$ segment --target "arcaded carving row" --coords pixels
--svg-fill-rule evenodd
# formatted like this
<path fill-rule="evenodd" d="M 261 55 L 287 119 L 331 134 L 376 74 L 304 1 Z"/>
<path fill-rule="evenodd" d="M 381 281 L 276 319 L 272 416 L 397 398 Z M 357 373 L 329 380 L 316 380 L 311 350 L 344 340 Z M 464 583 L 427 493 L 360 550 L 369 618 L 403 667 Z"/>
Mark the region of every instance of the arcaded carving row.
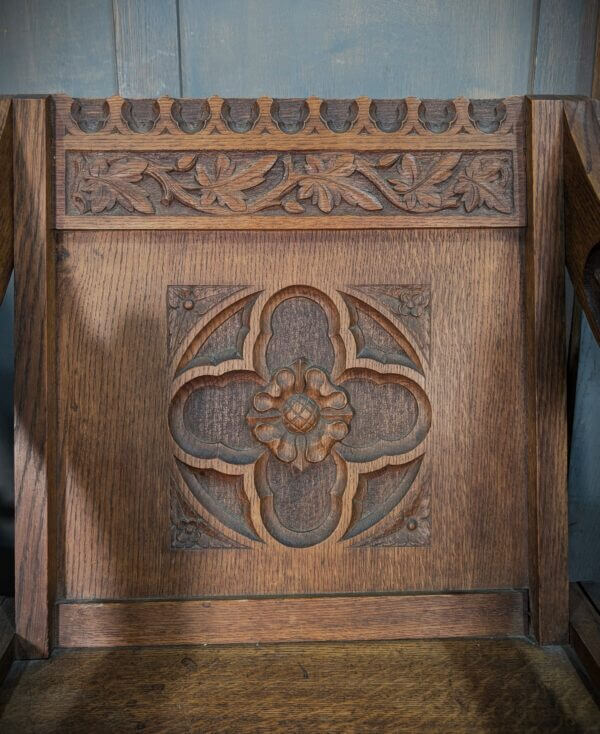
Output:
<path fill-rule="evenodd" d="M 267 214 L 275 209 L 291 215 L 339 213 L 388 214 L 402 212 L 421 214 L 440 212 L 469 214 L 477 210 L 479 214 L 510 213 L 514 211 L 513 161 L 511 152 L 443 152 L 353 153 L 349 152 L 296 154 L 271 152 L 255 153 L 72 153 L 67 156 L 68 211 L 72 214 L 138 213 L 143 215 L 200 213 L 210 215 Z"/>
<path fill-rule="evenodd" d="M 315 97 L 304 99 L 273 99 L 269 97 L 254 99 L 224 99 L 216 96 L 206 99 L 176 99 L 170 98 L 130 100 L 119 97 L 104 99 L 75 99 L 56 97 L 68 133 L 132 133 L 150 134 L 177 133 L 192 134 L 247 133 L 253 131 L 259 133 L 310 134 L 326 132 L 367 134 L 381 132 L 403 135 L 415 134 L 425 135 L 477 133 L 489 134 L 514 132 L 520 123 L 520 101 L 514 97 L 503 100 L 469 100 L 461 97 L 451 100 L 423 100 L 413 97 L 402 99 L 372 99 L 368 98 L 325 100 Z"/>

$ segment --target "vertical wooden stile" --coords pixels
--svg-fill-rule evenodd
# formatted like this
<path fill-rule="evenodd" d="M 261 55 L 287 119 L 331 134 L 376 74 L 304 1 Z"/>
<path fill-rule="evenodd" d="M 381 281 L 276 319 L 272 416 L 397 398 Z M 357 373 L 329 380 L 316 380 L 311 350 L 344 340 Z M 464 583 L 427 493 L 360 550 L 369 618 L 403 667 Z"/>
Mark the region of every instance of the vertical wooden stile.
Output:
<path fill-rule="evenodd" d="M 51 647 L 51 617 L 55 585 L 54 572 L 54 514 L 51 510 L 53 478 L 53 422 L 54 360 L 53 346 L 54 312 L 53 296 L 54 286 L 53 237 L 51 231 L 50 152 L 47 98 L 14 100 L 14 225 L 15 287 L 15 499 L 16 630 L 19 653 L 24 658 L 48 657 Z"/>
<path fill-rule="evenodd" d="M 561 100 L 529 99 L 528 177 L 528 222 L 526 248 L 526 288 L 528 379 L 528 474 L 530 607 L 532 632 L 541 644 L 566 642 L 568 631 L 566 390 L 564 283 L 564 251 L 562 239 L 562 124 L 563 104 Z"/>

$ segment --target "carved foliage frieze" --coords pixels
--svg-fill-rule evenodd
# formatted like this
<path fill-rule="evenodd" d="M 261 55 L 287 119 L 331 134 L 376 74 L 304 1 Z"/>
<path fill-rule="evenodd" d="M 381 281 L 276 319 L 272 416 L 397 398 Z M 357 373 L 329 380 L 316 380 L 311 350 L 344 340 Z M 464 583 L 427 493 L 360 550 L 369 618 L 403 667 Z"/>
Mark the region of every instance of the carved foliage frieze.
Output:
<path fill-rule="evenodd" d="M 68 153 L 66 171 L 66 210 L 69 215 L 198 215 L 226 217 L 278 214 L 290 216 L 340 214 L 360 214 L 366 216 L 398 214 L 426 215 L 444 212 L 447 216 L 477 214 L 492 217 L 515 212 L 513 159 L 511 151 L 459 152 L 410 152 L 365 153 L 341 152 L 280 153 L 270 151 L 259 153 L 234 152 L 142 153 Z"/>
<path fill-rule="evenodd" d="M 175 454 L 174 469 L 179 494 L 188 498 L 187 524 L 171 509 L 175 547 L 223 547 L 223 541 L 251 547 L 256 543 L 278 543 L 291 548 L 304 548 L 326 542 L 345 543 L 348 548 L 428 544 L 430 535 L 429 482 L 421 468 L 426 457 L 425 442 L 431 426 L 431 408 L 424 386 L 428 364 L 422 341 L 414 338 L 419 328 L 407 328 L 403 318 L 429 319 L 430 297 L 429 286 L 348 286 L 346 290 L 327 293 L 310 286 L 292 286 L 268 293 L 241 286 L 224 291 L 201 285 L 169 287 L 169 327 L 176 325 L 179 346 L 172 357 L 174 386 L 168 420 Z M 192 293 L 198 300 L 207 295 L 212 306 L 181 326 L 171 314 L 174 304 L 187 303 Z M 182 528 L 197 532 L 188 520 L 194 507 L 203 538 L 182 540 Z M 223 340 L 236 346 L 223 359 Z M 228 324 L 222 340 L 214 338 Z M 351 503 L 350 518 L 343 510 Z"/>

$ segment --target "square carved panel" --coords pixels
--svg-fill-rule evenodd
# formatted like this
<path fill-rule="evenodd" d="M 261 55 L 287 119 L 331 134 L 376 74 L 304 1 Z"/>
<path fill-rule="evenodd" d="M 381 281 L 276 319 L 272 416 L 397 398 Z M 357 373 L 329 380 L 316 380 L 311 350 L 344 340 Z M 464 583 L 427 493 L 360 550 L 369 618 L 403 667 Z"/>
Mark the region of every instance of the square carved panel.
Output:
<path fill-rule="evenodd" d="M 167 288 L 168 347 L 175 388 L 168 417 L 175 448 L 171 500 L 171 535 L 173 548 L 252 548 L 255 543 L 279 543 L 297 549 L 328 542 L 344 543 L 349 547 L 426 545 L 430 536 L 430 479 L 422 470 L 423 442 L 431 426 L 431 409 L 425 386 L 430 354 L 430 287 L 425 285 L 354 285 L 329 293 L 310 286 L 293 286 L 271 292 L 241 285 L 224 286 L 194 285 Z M 252 369 L 242 368 L 245 355 Z M 351 463 L 358 471 L 348 472 Z"/>

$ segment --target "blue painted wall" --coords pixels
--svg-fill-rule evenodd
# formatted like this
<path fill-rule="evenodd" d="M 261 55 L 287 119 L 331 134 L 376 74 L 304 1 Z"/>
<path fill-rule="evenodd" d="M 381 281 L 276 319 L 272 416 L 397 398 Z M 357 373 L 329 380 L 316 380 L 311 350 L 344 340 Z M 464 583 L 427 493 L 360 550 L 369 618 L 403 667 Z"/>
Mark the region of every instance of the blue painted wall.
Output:
<path fill-rule="evenodd" d="M 126 96 L 204 96 L 216 93 L 228 96 L 297 96 L 351 97 L 363 94 L 374 97 L 500 97 L 512 94 L 590 94 L 599 0 L 217 0 L 0 0 L 0 95 L 63 91 L 74 96 L 102 97 L 118 92 Z M 571 573 L 573 579 L 600 579 L 600 352 L 584 324 L 570 479 Z M 11 443 L 12 337 L 12 289 L 0 308 L 0 553 L 0 568 L 7 569 L 11 543 L 12 449 Z M 9 591 L 10 579 L 6 572 L 0 593 Z"/>

